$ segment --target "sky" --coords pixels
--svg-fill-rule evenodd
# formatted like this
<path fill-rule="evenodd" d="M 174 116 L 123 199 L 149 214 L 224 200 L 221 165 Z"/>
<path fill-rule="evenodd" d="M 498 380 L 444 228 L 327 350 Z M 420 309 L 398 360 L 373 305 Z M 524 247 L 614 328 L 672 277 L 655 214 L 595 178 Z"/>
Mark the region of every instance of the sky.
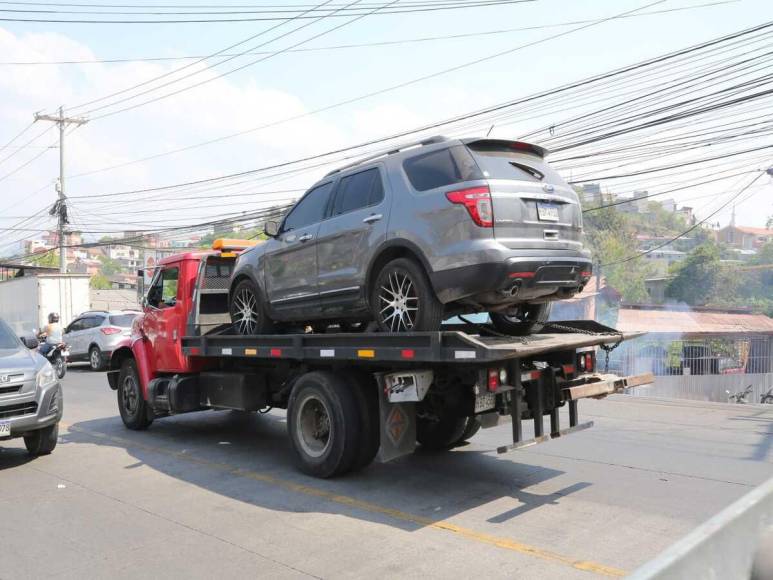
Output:
<path fill-rule="evenodd" d="M 299 47 L 304 49 L 506 30 L 483 36 L 399 44 L 283 53 L 155 103 L 101 118 L 103 101 L 77 107 L 192 62 L 193 81 L 262 58 L 251 55 L 214 68 L 191 60 L 65 65 L 0 65 L 0 147 L 25 128 L 37 110 L 52 113 L 61 105 L 68 114 L 88 113 L 89 122 L 66 136 L 66 194 L 73 198 L 74 214 L 85 229 L 98 232 L 201 221 L 214 214 L 257 208 L 248 195 L 174 208 L 175 202 L 152 207 L 164 201 L 165 191 L 145 197 L 142 206 L 77 200 L 77 196 L 149 188 L 248 170 L 343 147 L 556 86 L 758 24 L 771 15 L 769 1 L 745 0 L 603 22 L 515 31 L 511 29 L 602 19 L 638 8 L 642 13 L 706 4 L 712 0 L 612 1 L 540 1 L 398 15 L 370 15 L 352 22 L 344 18 L 286 24 L 241 46 L 266 51 L 289 47 L 312 36 L 321 35 Z M 211 54 L 278 24 L 267 22 L 147 25 L 0 22 L 0 62 L 139 58 Z M 10 147 L 0 151 L 0 228 L 5 228 L 53 204 L 58 163 L 57 134 L 52 124 L 39 122 Z M 773 212 L 771 179 L 766 176 L 755 184 L 760 193 L 736 207 L 736 223 L 761 227 Z M 284 192 L 260 197 L 267 205 L 296 196 L 332 167 L 317 167 L 296 177 L 276 179 L 260 187 Z M 503 51 L 510 53 L 334 108 L 329 106 Z M 212 144 L 142 162 L 133 161 L 265 125 L 270 126 Z M 493 129 L 492 137 L 512 137 L 533 126 L 526 122 Z M 0 248 L 35 232 L 0 233 Z M 258 44 L 301 25 L 304 29 L 260 48 Z M 43 214 L 29 229 L 53 226 L 53 220 Z M 724 225 L 730 220 L 730 206 L 712 219 Z M 688 200 L 701 195 L 701 188 L 673 197 Z M 45 130 L 50 129 L 28 148 L 14 149 Z M 702 218 L 699 202 L 690 202 Z"/>

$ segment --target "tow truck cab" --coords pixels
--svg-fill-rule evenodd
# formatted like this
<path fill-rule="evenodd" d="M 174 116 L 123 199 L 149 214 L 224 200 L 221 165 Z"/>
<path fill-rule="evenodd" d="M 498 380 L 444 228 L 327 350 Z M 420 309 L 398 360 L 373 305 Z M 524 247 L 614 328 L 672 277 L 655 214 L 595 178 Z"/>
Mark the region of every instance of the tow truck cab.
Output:
<path fill-rule="evenodd" d="M 324 332 L 244 336 L 234 333 L 230 322 L 228 290 L 236 256 L 252 242 L 217 239 L 212 250 L 183 253 L 160 260 L 142 303 L 143 313 L 133 321 L 131 346 L 112 353 L 108 375 L 109 386 L 117 391 L 118 407 L 124 424 L 131 429 L 147 429 L 156 418 L 208 409 L 231 409 L 254 412 L 286 408 L 288 430 L 300 467 L 309 474 L 325 478 L 365 467 L 377 456 L 383 462 L 412 452 L 417 444 L 433 449 L 449 449 L 469 439 L 479 428 L 512 422 L 512 441 L 497 448 L 500 453 L 541 442 L 592 426 L 578 421 L 578 399 L 602 396 L 653 381 L 651 374 L 623 378 L 596 373 L 596 347 L 618 343 L 628 336 L 592 321 L 554 323 L 552 332 L 525 338 L 503 337 L 484 325 L 469 326 L 449 324 L 444 331 L 401 334 Z M 521 421 L 534 420 L 534 438 L 524 439 Z M 569 428 L 561 428 L 559 409 L 567 405 Z M 550 416 L 550 433 L 543 429 L 543 416 Z"/>

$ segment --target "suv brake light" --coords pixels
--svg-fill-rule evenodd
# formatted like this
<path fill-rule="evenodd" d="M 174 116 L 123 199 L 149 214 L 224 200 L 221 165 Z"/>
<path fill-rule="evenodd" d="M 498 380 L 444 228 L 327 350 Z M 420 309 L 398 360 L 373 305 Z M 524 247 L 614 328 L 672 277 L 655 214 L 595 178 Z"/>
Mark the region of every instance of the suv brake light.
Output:
<path fill-rule="evenodd" d="M 455 204 L 459 204 L 464 205 L 473 220 L 478 226 L 485 227 L 493 227 L 493 207 L 489 186 L 481 186 L 445 193 L 448 200 Z"/>
<path fill-rule="evenodd" d="M 103 334 L 108 335 L 113 335 L 122 332 L 122 329 L 114 327 L 103 327 L 99 329 Z"/>

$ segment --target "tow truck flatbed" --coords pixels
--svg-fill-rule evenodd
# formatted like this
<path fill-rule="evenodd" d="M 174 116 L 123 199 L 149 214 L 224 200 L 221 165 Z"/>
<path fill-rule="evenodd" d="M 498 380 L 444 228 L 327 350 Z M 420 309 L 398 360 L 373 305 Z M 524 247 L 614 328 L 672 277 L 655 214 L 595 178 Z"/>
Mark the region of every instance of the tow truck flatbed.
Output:
<path fill-rule="evenodd" d="M 478 333 L 472 334 L 470 325 L 448 325 L 449 331 L 392 334 L 378 333 L 349 333 L 249 335 L 212 334 L 203 336 L 187 336 L 182 339 L 183 352 L 188 356 L 209 357 L 243 357 L 253 359 L 282 359 L 318 361 L 338 361 L 428 363 L 458 363 L 503 361 L 546 354 L 560 350 L 575 350 L 579 348 L 615 344 L 639 335 L 638 333 L 622 333 L 598 323 L 590 321 L 564 321 L 554 323 L 550 331 L 523 337 L 485 335 L 495 332 L 483 325 L 472 327 Z"/>

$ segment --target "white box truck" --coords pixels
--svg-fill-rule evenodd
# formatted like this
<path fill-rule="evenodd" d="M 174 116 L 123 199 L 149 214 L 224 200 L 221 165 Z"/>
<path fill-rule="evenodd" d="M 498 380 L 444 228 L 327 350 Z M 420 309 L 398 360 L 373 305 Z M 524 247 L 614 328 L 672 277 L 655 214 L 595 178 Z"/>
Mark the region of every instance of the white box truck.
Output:
<path fill-rule="evenodd" d="M 47 323 L 47 317 L 50 312 L 58 312 L 63 328 L 79 314 L 90 309 L 90 299 L 89 276 L 84 274 L 71 274 L 47 273 L 20 277 L 0 281 L 0 315 L 15 331 L 18 335 L 33 334 Z"/>

